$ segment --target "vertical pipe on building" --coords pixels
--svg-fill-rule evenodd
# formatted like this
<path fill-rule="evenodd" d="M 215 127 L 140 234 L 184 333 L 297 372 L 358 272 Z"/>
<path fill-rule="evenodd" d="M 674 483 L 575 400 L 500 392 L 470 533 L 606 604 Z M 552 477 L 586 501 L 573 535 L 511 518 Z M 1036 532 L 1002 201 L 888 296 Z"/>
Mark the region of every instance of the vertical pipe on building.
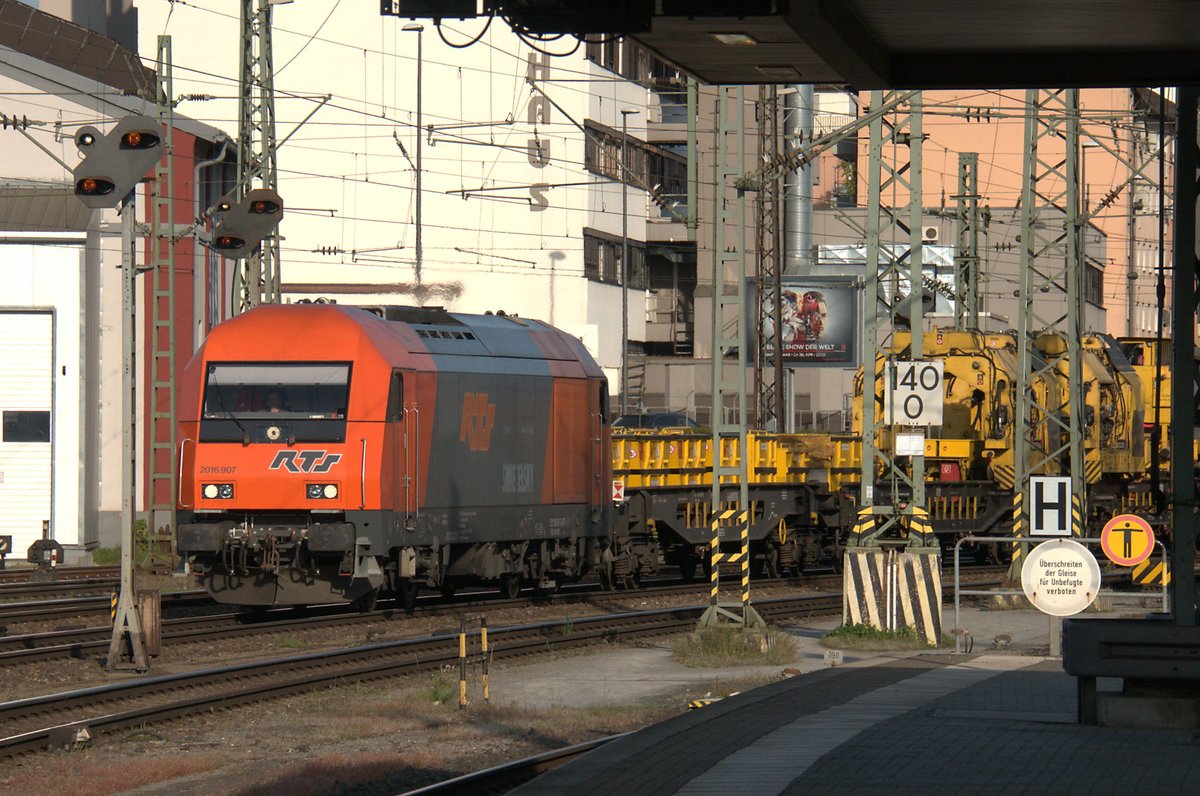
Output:
<path fill-rule="evenodd" d="M 193 353 L 198 350 L 206 335 L 208 314 L 206 303 L 216 298 L 208 296 L 209 278 L 209 248 L 195 244 L 193 251 L 193 320 L 196 326 L 193 337 Z M 198 213 L 208 214 L 201 179 L 201 170 L 224 162 L 229 142 L 228 138 L 222 138 L 220 150 L 213 159 L 197 161 L 194 166 L 194 176 L 193 183 L 195 195 L 195 208 Z"/>
<path fill-rule="evenodd" d="M 622 195 L 621 209 L 622 248 L 620 277 L 622 309 L 620 411 L 622 416 L 628 413 L 628 372 L 629 366 L 628 289 L 629 270 L 628 263 L 629 252 L 628 247 L 627 212 L 627 182 L 628 178 L 627 165 L 627 117 L 635 111 L 631 109 L 621 109 L 621 124 L 622 140 L 620 179 Z"/>
<path fill-rule="evenodd" d="M 813 177 L 812 164 L 808 164 L 785 175 L 785 258 L 783 272 L 788 273 L 807 273 L 811 268 L 811 231 L 813 188 Z M 792 90 L 785 94 L 785 115 L 784 128 L 785 140 L 789 148 L 799 147 L 812 140 L 814 120 L 814 87 L 810 84 L 791 86 Z"/>
<path fill-rule="evenodd" d="M 695 242 L 697 238 L 698 222 L 698 190 L 698 147 L 697 124 L 698 102 L 698 82 L 689 76 L 687 86 L 687 198 L 688 214 L 686 223 L 689 241 Z"/>

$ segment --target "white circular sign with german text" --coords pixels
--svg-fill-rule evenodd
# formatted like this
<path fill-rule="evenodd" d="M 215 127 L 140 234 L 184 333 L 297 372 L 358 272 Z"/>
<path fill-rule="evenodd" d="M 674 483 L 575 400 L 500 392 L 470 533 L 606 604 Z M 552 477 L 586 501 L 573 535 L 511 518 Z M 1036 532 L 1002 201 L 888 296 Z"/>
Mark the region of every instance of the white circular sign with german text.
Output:
<path fill-rule="evenodd" d="M 1022 588 L 1029 601 L 1041 611 L 1052 616 L 1071 616 L 1084 610 L 1094 601 L 1100 589 L 1101 575 L 1098 563 L 1094 555 L 1080 543 L 1067 539 L 1055 539 L 1041 544 L 1031 550 L 1022 568 Z"/>

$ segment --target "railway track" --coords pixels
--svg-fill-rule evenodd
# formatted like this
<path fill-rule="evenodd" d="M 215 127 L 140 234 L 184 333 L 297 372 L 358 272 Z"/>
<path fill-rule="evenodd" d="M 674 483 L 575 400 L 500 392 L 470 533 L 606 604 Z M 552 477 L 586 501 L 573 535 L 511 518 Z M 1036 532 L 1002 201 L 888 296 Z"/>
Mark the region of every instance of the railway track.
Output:
<path fill-rule="evenodd" d="M 273 633 L 285 633 L 322 627 L 344 627 L 390 619 L 401 612 L 398 606 L 386 604 L 374 611 L 366 613 L 354 612 L 341 605 L 305 609 L 279 608 L 260 614 L 236 612 L 164 620 L 160 625 L 164 645 L 202 642 L 212 640 Z M 0 666 L 63 658 L 85 658 L 106 653 L 112 636 L 110 627 L 90 627 L 0 637 Z M 585 602 L 608 596 L 624 596 L 627 592 L 605 592 L 591 584 L 549 596 L 535 595 L 513 599 L 497 599 L 492 591 L 464 594 L 450 600 L 433 595 L 418 601 L 418 616 L 456 615 L 464 611 L 484 608 L 491 610 L 526 607 L 538 603 L 568 604 Z M 643 587 L 638 593 L 657 596 L 674 593 L 696 593 L 703 588 L 694 583 Z M 836 576 L 819 576 L 803 581 L 809 588 L 837 588 Z"/>
<path fill-rule="evenodd" d="M 25 567 L 0 570 L 0 585 L 27 583 L 56 582 L 102 578 L 110 579 L 119 577 L 120 569 L 116 566 L 63 566 L 47 570 L 35 567 Z"/>
<path fill-rule="evenodd" d="M 0 622 L 32 622 L 100 614 L 107 616 L 110 611 L 111 588 L 108 595 L 89 597 L 76 597 L 35 601 L 20 601 L 0 604 Z M 194 607 L 216 605 L 205 591 L 187 591 L 161 594 L 163 608 Z"/>
<path fill-rule="evenodd" d="M 315 629 L 322 626 L 340 628 L 392 619 L 400 613 L 398 605 L 385 603 L 374 611 L 365 613 L 353 611 L 343 605 L 316 607 L 306 609 L 280 608 L 261 613 L 233 612 L 164 620 L 160 625 L 164 646 Z M 0 637 L 0 667 L 64 658 L 82 659 L 107 653 L 111 638 L 111 628 L 105 626 L 67 629 Z M 417 609 L 418 615 L 424 617 L 459 614 L 465 610 L 518 608 L 540 603 L 567 605 L 605 597 L 627 595 L 627 592 L 604 592 L 593 584 L 566 588 L 556 595 L 533 595 L 512 599 L 496 599 L 493 592 L 466 593 L 450 599 L 432 595 L 419 599 Z M 693 593 L 703 588 L 695 584 L 668 583 L 663 585 L 646 585 L 638 592 L 656 596 Z M 802 582 L 808 589 L 836 589 L 840 587 L 840 576 L 832 574 L 806 577 Z M 1002 570 L 998 568 L 977 568 L 970 571 L 970 578 L 995 578 Z"/>
<path fill-rule="evenodd" d="M 36 582 L 16 582 L 0 583 L 0 601 L 37 599 L 52 595 L 76 595 L 92 593 L 111 593 L 119 588 L 119 578 L 91 578 L 87 579 L 71 579 L 64 581 Z"/>
<path fill-rule="evenodd" d="M 458 634 L 450 634 L 382 643 L 166 675 L 145 677 L 119 683 L 0 703 L 0 724 L 9 734 L 0 739 L 0 756 L 30 752 L 104 732 L 159 722 L 200 712 L 342 684 L 437 670 L 458 661 Z M 505 660 L 619 640 L 671 635 L 691 629 L 707 606 L 701 605 L 494 628 L 488 631 L 495 658 Z M 754 605 L 769 622 L 841 611 L 840 593 L 763 600 Z"/>

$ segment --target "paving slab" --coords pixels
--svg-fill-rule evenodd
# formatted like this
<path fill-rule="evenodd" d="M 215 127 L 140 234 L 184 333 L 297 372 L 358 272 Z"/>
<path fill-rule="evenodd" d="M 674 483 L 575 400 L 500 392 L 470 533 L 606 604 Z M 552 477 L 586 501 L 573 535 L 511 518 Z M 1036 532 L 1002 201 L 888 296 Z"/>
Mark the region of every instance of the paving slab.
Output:
<path fill-rule="evenodd" d="M 1197 793 L 1200 785 L 1200 732 L 1083 727 L 1075 722 L 1076 683 L 1046 651 L 1059 623 L 1033 610 L 992 610 L 964 608 L 959 618 L 974 642 L 974 653 L 865 653 L 848 656 L 843 667 L 827 667 L 819 635 L 837 625 L 836 620 L 815 620 L 785 626 L 798 641 L 798 656 L 792 667 L 805 672 L 678 716 L 614 742 L 525 785 L 517 794 L 610 794 L 852 794 L 1082 794 Z M 695 682 L 670 661 L 667 649 L 613 650 L 583 659 L 557 674 L 541 670 L 541 690 L 569 690 L 588 670 L 603 681 L 603 698 L 614 700 Z M 709 678 L 736 676 L 724 669 L 707 672 Z M 596 691 L 580 688 L 579 700 Z"/>

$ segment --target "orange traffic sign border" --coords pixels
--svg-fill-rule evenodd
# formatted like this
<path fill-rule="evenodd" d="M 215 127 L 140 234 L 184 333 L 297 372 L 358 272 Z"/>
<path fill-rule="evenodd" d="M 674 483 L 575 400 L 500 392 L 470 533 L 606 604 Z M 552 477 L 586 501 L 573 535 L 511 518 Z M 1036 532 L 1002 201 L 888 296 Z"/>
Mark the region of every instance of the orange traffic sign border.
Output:
<path fill-rule="evenodd" d="M 1132 514 L 1121 514 L 1114 517 L 1107 522 L 1101 533 L 1101 547 L 1108 559 L 1121 566 L 1135 566 L 1147 560 L 1154 551 L 1155 543 L 1154 533 L 1150 525 L 1145 519 Z M 1145 534 L 1145 546 L 1132 553 L 1130 545 L 1135 535 Z M 1118 551 L 1119 542 L 1114 537 L 1121 533 L 1125 533 L 1124 548 L 1130 551 L 1129 555 Z"/>

